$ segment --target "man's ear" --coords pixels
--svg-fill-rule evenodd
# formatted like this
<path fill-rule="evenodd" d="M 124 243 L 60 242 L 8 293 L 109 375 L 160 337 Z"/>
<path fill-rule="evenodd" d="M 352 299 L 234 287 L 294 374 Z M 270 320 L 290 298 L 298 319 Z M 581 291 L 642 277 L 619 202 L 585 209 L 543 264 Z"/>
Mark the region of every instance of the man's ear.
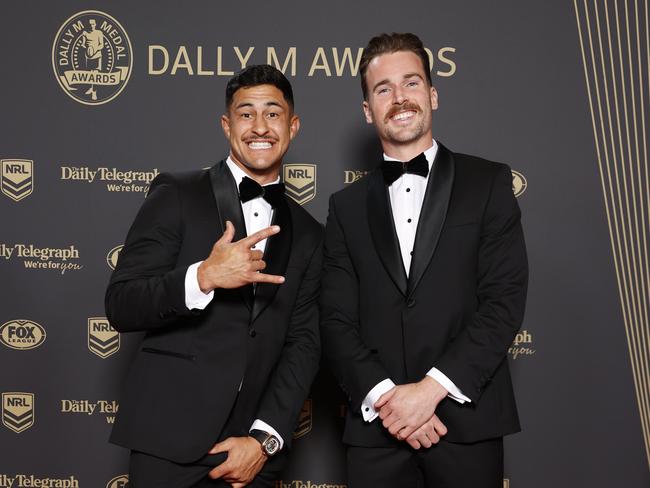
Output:
<path fill-rule="evenodd" d="M 223 114 L 220 119 L 222 128 L 226 138 L 230 140 L 230 123 L 229 118 L 227 114 Z"/>
<path fill-rule="evenodd" d="M 438 108 L 438 95 L 436 90 L 435 87 L 431 86 L 430 91 L 430 97 L 432 110 L 437 110 Z"/>
<path fill-rule="evenodd" d="M 368 102 L 364 100 L 362 104 L 366 122 L 371 125 L 374 121 Z"/>
<path fill-rule="evenodd" d="M 290 140 L 294 140 L 293 139 L 297 134 L 300 128 L 300 120 L 298 116 L 294 114 L 291 118 L 290 125 Z"/>

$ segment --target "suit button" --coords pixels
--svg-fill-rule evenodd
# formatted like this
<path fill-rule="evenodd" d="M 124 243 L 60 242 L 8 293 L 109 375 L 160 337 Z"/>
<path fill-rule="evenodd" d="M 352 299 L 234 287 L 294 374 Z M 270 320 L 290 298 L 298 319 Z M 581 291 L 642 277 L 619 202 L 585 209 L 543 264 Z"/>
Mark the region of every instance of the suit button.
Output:
<path fill-rule="evenodd" d="M 407 307 L 410 308 L 414 307 L 416 303 L 416 300 L 412 298 L 410 298 L 407 302 Z"/>
<path fill-rule="evenodd" d="M 256 330 L 254 329 L 250 329 L 249 332 L 250 337 L 254 338 L 256 335 Z"/>

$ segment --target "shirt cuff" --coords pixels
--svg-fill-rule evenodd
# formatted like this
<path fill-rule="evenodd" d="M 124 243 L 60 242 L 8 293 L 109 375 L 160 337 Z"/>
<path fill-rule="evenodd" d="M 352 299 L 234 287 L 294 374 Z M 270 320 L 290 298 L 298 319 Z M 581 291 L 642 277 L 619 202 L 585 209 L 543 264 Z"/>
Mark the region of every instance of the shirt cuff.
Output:
<path fill-rule="evenodd" d="M 284 445 L 284 441 L 278 432 L 265 422 L 259 419 L 256 419 L 249 430 L 249 432 L 253 430 L 260 430 L 272 435 L 276 437 L 279 441 L 280 447 L 280 451 Z"/>
<path fill-rule="evenodd" d="M 198 268 L 202 262 L 202 261 L 189 265 L 185 277 L 185 302 L 186 306 L 189 310 L 196 309 L 204 310 L 213 298 L 214 292 L 213 290 L 206 294 L 201 291 L 198 282 Z"/>
<path fill-rule="evenodd" d="M 460 389 L 445 375 L 441 371 L 434 367 L 427 372 L 427 375 L 434 379 L 444 387 L 448 392 L 448 396 L 454 400 L 462 404 L 466 402 L 471 402 L 471 399 L 464 395 Z"/>
<path fill-rule="evenodd" d="M 395 387 L 394 383 L 390 378 L 386 378 L 379 383 L 374 387 L 370 391 L 364 399 L 361 406 L 361 411 L 364 421 L 371 422 L 378 416 L 378 412 L 375 410 L 374 405 L 383 394 Z"/>

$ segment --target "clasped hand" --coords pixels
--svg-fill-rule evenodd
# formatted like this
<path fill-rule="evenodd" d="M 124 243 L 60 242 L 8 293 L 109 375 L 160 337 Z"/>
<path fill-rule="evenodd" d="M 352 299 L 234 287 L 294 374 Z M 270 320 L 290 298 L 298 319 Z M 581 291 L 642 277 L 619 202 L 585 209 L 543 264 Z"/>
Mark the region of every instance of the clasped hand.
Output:
<path fill-rule="evenodd" d="M 262 251 L 253 249 L 257 243 L 281 231 L 278 225 L 268 227 L 238 241 L 233 242 L 235 231 L 233 224 L 227 220 L 225 232 L 215 243 L 210 254 L 199 266 L 197 274 L 199 287 L 203 293 L 208 293 L 217 288 L 236 288 L 250 284 L 262 282 L 276 284 L 282 284 L 285 277 L 260 273 L 266 267 Z"/>
<path fill-rule="evenodd" d="M 390 390 L 382 395 L 374 405 L 385 428 L 395 437 L 399 440 L 404 440 L 415 449 L 422 447 L 428 448 L 439 442 L 440 438 L 447 433 L 447 428 L 434 413 L 441 400 L 445 398 L 448 392 L 442 385 L 427 375 L 420 382 L 395 386 Z"/>
<path fill-rule="evenodd" d="M 217 454 L 223 452 L 228 452 L 227 459 L 209 472 L 209 477 L 213 479 L 222 479 L 230 484 L 234 488 L 240 488 L 250 484 L 255 477 L 263 467 L 268 457 L 264 454 L 258 441 L 252 437 L 230 437 L 221 442 L 214 445 L 208 454 Z"/>

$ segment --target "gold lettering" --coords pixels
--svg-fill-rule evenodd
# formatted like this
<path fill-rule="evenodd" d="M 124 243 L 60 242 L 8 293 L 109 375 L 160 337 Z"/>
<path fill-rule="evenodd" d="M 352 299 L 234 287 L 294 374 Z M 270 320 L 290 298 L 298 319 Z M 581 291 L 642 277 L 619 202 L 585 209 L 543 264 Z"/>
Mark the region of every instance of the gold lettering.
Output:
<path fill-rule="evenodd" d="M 450 67 L 449 71 L 444 72 L 438 71 L 435 73 L 439 76 L 446 77 L 450 77 L 454 75 L 456 71 L 456 65 L 454 61 L 444 56 L 445 53 L 450 52 L 455 53 L 456 49 L 452 47 L 444 47 L 438 50 L 438 59 Z"/>
<path fill-rule="evenodd" d="M 308 75 L 309 77 L 313 76 L 315 71 L 318 69 L 324 70 L 327 77 L 331 77 L 331 70 L 328 63 L 324 48 L 320 46 L 317 50 L 311 65 Z"/>
<path fill-rule="evenodd" d="M 291 61 L 291 69 L 290 73 L 292 77 L 296 75 L 296 47 L 290 47 L 288 53 L 284 61 L 284 63 L 281 68 L 276 52 L 274 47 L 267 47 L 267 64 L 272 65 L 281 70 L 285 75 L 288 66 Z"/>
<path fill-rule="evenodd" d="M 234 49 L 237 56 L 240 62 L 242 70 L 246 67 L 246 64 L 251 55 L 255 48 L 250 46 L 245 56 L 243 58 L 239 47 L 235 46 Z"/>
<path fill-rule="evenodd" d="M 217 50 L 217 74 L 220 75 L 225 75 L 230 76 L 234 75 L 234 71 L 224 71 L 222 68 L 222 47 L 218 45 Z"/>
<path fill-rule="evenodd" d="M 203 76 L 210 75 L 214 75 L 214 71 L 207 70 L 203 70 L 202 63 L 202 46 L 197 46 L 197 75 Z"/>
<path fill-rule="evenodd" d="M 182 68 L 186 69 L 189 75 L 194 75 L 193 69 L 190 62 L 186 47 L 184 46 L 180 46 L 175 60 L 171 71 L 171 75 L 175 75 L 178 69 Z M 183 62 L 181 62 L 181 58 L 183 58 Z"/>
<path fill-rule="evenodd" d="M 167 50 L 164 46 L 158 45 L 149 45 L 148 50 L 148 75 L 160 75 L 166 72 L 169 64 L 169 54 Z M 155 51 L 159 51 L 163 56 L 163 68 L 156 70 L 154 67 L 153 57 Z"/>

